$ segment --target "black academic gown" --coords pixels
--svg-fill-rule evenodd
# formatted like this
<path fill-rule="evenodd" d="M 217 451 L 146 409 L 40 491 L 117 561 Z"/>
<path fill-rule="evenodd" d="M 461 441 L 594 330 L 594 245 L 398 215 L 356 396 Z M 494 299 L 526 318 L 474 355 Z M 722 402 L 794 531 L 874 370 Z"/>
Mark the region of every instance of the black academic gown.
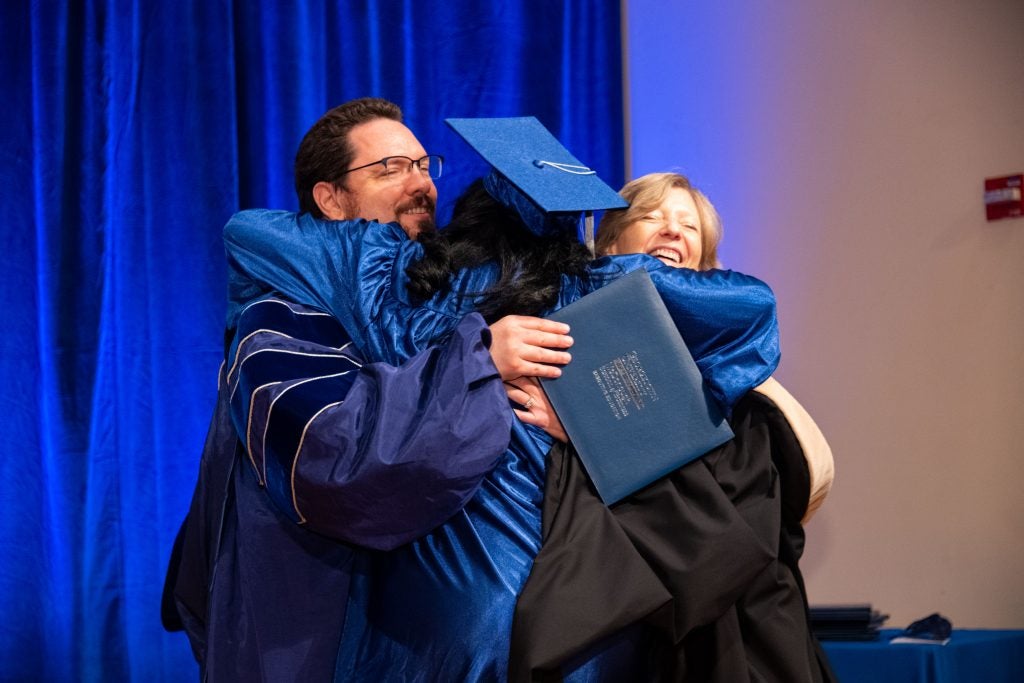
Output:
<path fill-rule="evenodd" d="M 558 680 L 577 658 L 627 631 L 646 640 L 650 669 L 636 673 L 649 680 L 739 683 L 744 681 L 817 682 L 835 680 L 820 647 L 810 631 L 806 596 L 798 564 L 803 548 L 802 518 L 809 495 L 809 477 L 800 445 L 782 412 L 769 398 L 751 391 L 735 406 L 730 421 L 736 438 L 608 509 L 596 495 L 571 447 L 557 447 L 551 451 L 543 514 L 544 543 L 518 601 L 513 628 L 510 681 Z"/>

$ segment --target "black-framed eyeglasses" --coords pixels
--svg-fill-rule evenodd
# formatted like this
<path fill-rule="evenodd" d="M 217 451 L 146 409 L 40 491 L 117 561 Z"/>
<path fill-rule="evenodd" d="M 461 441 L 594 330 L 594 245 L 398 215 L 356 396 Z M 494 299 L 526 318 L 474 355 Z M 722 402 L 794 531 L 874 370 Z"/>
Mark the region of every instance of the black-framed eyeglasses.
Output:
<path fill-rule="evenodd" d="M 404 156 L 393 156 L 385 157 L 379 160 L 343 171 L 338 177 L 355 171 L 379 165 L 383 166 L 383 176 L 388 178 L 399 179 L 404 177 L 415 169 L 422 174 L 426 175 L 433 179 L 441 178 L 444 158 L 440 155 L 426 155 L 418 159 L 414 159 Z"/>

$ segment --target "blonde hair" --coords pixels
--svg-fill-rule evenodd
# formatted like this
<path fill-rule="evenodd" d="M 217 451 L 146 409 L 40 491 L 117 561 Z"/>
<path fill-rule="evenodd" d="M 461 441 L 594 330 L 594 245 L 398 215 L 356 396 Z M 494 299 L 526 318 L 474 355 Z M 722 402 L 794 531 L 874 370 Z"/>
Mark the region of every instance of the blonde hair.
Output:
<path fill-rule="evenodd" d="M 676 173 L 651 173 L 628 182 L 619 192 L 631 205 L 626 209 L 605 212 L 599 224 L 595 247 L 597 255 L 604 255 L 620 237 L 627 228 L 650 212 L 657 209 L 671 189 L 676 188 L 687 190 L 693 199 L 700 217 L 702 255 L 697 270 L 707 270 L 721 267 L 717 254 L 717 247 L 723 235 L 723 230 L 720 216 L 709 199 L 684 176 Z"/>

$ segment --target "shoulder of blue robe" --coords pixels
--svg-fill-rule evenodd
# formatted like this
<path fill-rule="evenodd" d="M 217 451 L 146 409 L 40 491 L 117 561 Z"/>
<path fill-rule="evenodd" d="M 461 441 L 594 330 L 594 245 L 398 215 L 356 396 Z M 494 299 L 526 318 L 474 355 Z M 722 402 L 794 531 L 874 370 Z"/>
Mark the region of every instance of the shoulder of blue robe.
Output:
<path fill-rule="evenodd" d="M 643 254 L 604 257 L 593 262 L 584 290 L 595 289 L 629 272 L 642 268 L 648 271 L 712 393 L 725 406 L 730 409 L 745 393 L 766 380 L 777 368 L 780 358 L 779 338 L 775 296 L 770 287 L 757 278 L 734 271 L 724 270 L 699 271 L 667 266 L 656 259 Z"/>
<path fill-rule="evenodd" d="M 242 311 L 226 374 L 233 420 L 245 446 L 248 464 L 277 506 L 293 521 L 330 537 L 373 548 L 388 549 L 422 536 L 460 510 L 507 449 L 512 414 L 488 350 L 490 332 L 478 314 L 465 318 L 445 345 L 428 348 L 398 368 L 384 364 L 363 364 L 337 321 L 331 315 L 273 297 L 253 302 Z"/>
<path fill-rule="evenodd" d="M 409 239 L 399 225 L 360 220 L 328 221 L 286 211 L 256 209 L 239 212 L 224 227 L 224 243 L 229 266 L 228 328 L 235 326 L 240 310 L 254 299 L 273 291 L 290 300 L 329 312 L 340 322 L 367 360 L 400 363 L 451 333 L 461 316 L 427 306 L 413 306 L 405 289 L 404 269 L 422 255 L 421 246 Z"/>
<path fill-rule="evenodd" d="M 235 213 L 224 227 L 223 236 L 229 268 L 229 307 L 227 321 L 229 329 L 234 327 L 242 308 L 251 301 L 267 293 L 276 292 L 293 301 L 329 311 L 328 296 L 343 287 L 344 275 L 331 268 L 330 260 L 335 253 L 340 261 L 343 257 L 341 236 L 350 225 L 356 231 L 365 230 L 367 221 L 318 221 L 307 214 L 265 209 L 251 209 Z"/>

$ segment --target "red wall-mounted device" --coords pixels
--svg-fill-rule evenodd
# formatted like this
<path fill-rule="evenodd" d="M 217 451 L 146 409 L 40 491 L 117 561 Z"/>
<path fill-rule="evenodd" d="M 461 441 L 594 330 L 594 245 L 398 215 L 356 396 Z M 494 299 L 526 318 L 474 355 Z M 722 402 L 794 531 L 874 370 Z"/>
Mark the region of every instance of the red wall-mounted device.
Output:
<path fill-rule="evenodd" d="M 1007 218 L 1021 217 L 1024 213 L 1024 201 L 1022 197 L 1024 174 L 1019 174 L 1008 176 L 985 179 L 985 191 L 984 196 L 987 220 L 992 221 Z"/>

